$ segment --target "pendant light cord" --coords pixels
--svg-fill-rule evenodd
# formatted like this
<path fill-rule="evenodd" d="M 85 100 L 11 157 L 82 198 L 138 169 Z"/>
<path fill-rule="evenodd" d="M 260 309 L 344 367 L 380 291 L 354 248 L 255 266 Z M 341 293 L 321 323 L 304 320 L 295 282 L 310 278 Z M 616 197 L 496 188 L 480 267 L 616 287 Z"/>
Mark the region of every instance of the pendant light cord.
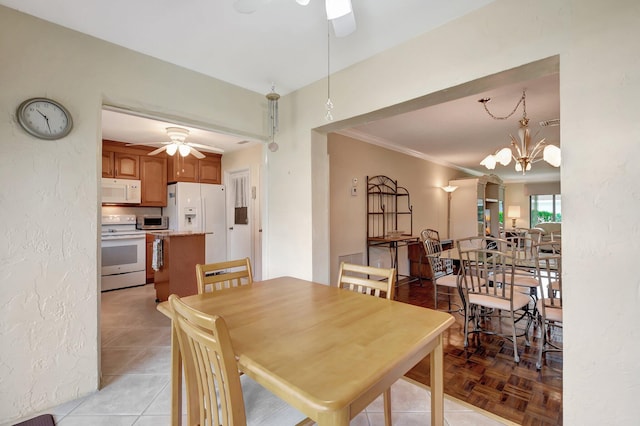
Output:
<path fill-rule="evenodd" d="M 328 121 L 332 121 L 333 119 L 332 111 L 333 107 L 333 104 L 330 97 L 330 86 L 331 88 L 330 79 L 330 36 L 330 23 L 328 20 L 327 25 L 327 100 L 325 105 L 326 109 L 325 119 Z"/>

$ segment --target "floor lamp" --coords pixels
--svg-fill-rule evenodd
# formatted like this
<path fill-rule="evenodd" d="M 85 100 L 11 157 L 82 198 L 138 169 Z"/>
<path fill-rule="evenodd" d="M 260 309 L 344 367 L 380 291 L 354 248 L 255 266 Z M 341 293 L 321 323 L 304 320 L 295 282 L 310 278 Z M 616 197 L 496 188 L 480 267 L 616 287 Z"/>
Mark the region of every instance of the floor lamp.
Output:
<path fill-rule="evenodd" d="M 450 221 L 451 223 L 450 217 L 451 203 L 452 193 L 459 187 L 449 185 L 441 188 L 447 193 L 447 239 L 451 238 L 450 237 Z"/>

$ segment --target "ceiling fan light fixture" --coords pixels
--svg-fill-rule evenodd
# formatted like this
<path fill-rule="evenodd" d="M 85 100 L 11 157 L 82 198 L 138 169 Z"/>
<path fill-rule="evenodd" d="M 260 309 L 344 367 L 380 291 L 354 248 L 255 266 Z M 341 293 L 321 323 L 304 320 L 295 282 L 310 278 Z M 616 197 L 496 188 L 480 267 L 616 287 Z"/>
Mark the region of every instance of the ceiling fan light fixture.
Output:
<path fill-rule="evenodd" d="M 175 143 L 171 143 L 173 144 L 167 145 L 166 149 L 166 153 L 170 156 L 172 156 L 176 153 L 178 149 L 178 145 Z"/>
<path fill-rule="evenodd" d="M 331 20 L 335 36 L 338 37 L 345 37 L 352 33 L 356 30 L 356 25 L 355 16 L 352 12 L 337 18 Z"/>
<path fill-rule="evenodd" d="M 328 20 L 339 18 L 352 12 L 351 0 L 325 0 L 326 11 Z"/>
<path fill-rule="evenodd" d="M 191 148 L 187 145 L 183 144 L 179 144 L 181 145 L 178 145 L 178 150 L 181 156 L 184 157 L 188 156 L 191 151 Z"/>
<path fill-rule="evenodd" d="M 187 137 L 189 134 L 189 130 L 184 128 L 178 127 L 167 127 L 166 130 L 168 137 L 174 142 L 178 141 L 179 142 L 184 142 Z"/>

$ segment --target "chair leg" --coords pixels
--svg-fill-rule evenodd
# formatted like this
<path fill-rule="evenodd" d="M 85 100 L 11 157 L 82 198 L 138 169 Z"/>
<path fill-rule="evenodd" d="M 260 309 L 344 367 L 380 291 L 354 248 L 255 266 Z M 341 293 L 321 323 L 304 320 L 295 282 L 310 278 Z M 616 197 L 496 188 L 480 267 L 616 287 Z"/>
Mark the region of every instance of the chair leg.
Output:
<path fill-rule="evenodd" d="M 383 392 L 384 407 L 385 425 L 386 426 L 392 426 L 392 422 L 391 397 L 391 389 L 389 388 Z"/>
<path fill-rule="evenodd" d="M 466 306 L 465 311 L 464 332 L 464 347 L 467 348 L 468 346 L 468 328 L 470 309 L 470 304 L 467 303 Z"/>
<path fill-rule="evenodd" d="M 539 344 L 538 355 L 536 365 L 536 370 L 540 370 L 542 366 L 542 359 L 544 352 L 545 347 L 547 343 L 547 324 L 540 314 L 538 317 L 540 324 L 541 340 Z"/>
<path fill-rule="evenodd" d="M 517 364 L 520 361 L 517 347 L 515 317 L 513 310 L 511 311 L 512 329 L 513 348 L 514 350 L 514 360 Z"/>

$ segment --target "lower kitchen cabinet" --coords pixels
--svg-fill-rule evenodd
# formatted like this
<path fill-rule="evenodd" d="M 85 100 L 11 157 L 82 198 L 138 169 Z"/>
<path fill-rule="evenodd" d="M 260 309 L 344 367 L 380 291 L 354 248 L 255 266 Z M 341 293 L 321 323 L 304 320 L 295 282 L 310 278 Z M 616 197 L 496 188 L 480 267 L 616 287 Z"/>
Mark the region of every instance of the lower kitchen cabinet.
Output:
<path fill-rule="evenodd" d="M 153 247 L 154 235 L 148 234 L 146 236 L 146 269 L 145 267 L 146 275 L 146 283 L 148 284 L 154 282 L 154 278 L 155 274 L 152 266 L 153 252 Z"/>

